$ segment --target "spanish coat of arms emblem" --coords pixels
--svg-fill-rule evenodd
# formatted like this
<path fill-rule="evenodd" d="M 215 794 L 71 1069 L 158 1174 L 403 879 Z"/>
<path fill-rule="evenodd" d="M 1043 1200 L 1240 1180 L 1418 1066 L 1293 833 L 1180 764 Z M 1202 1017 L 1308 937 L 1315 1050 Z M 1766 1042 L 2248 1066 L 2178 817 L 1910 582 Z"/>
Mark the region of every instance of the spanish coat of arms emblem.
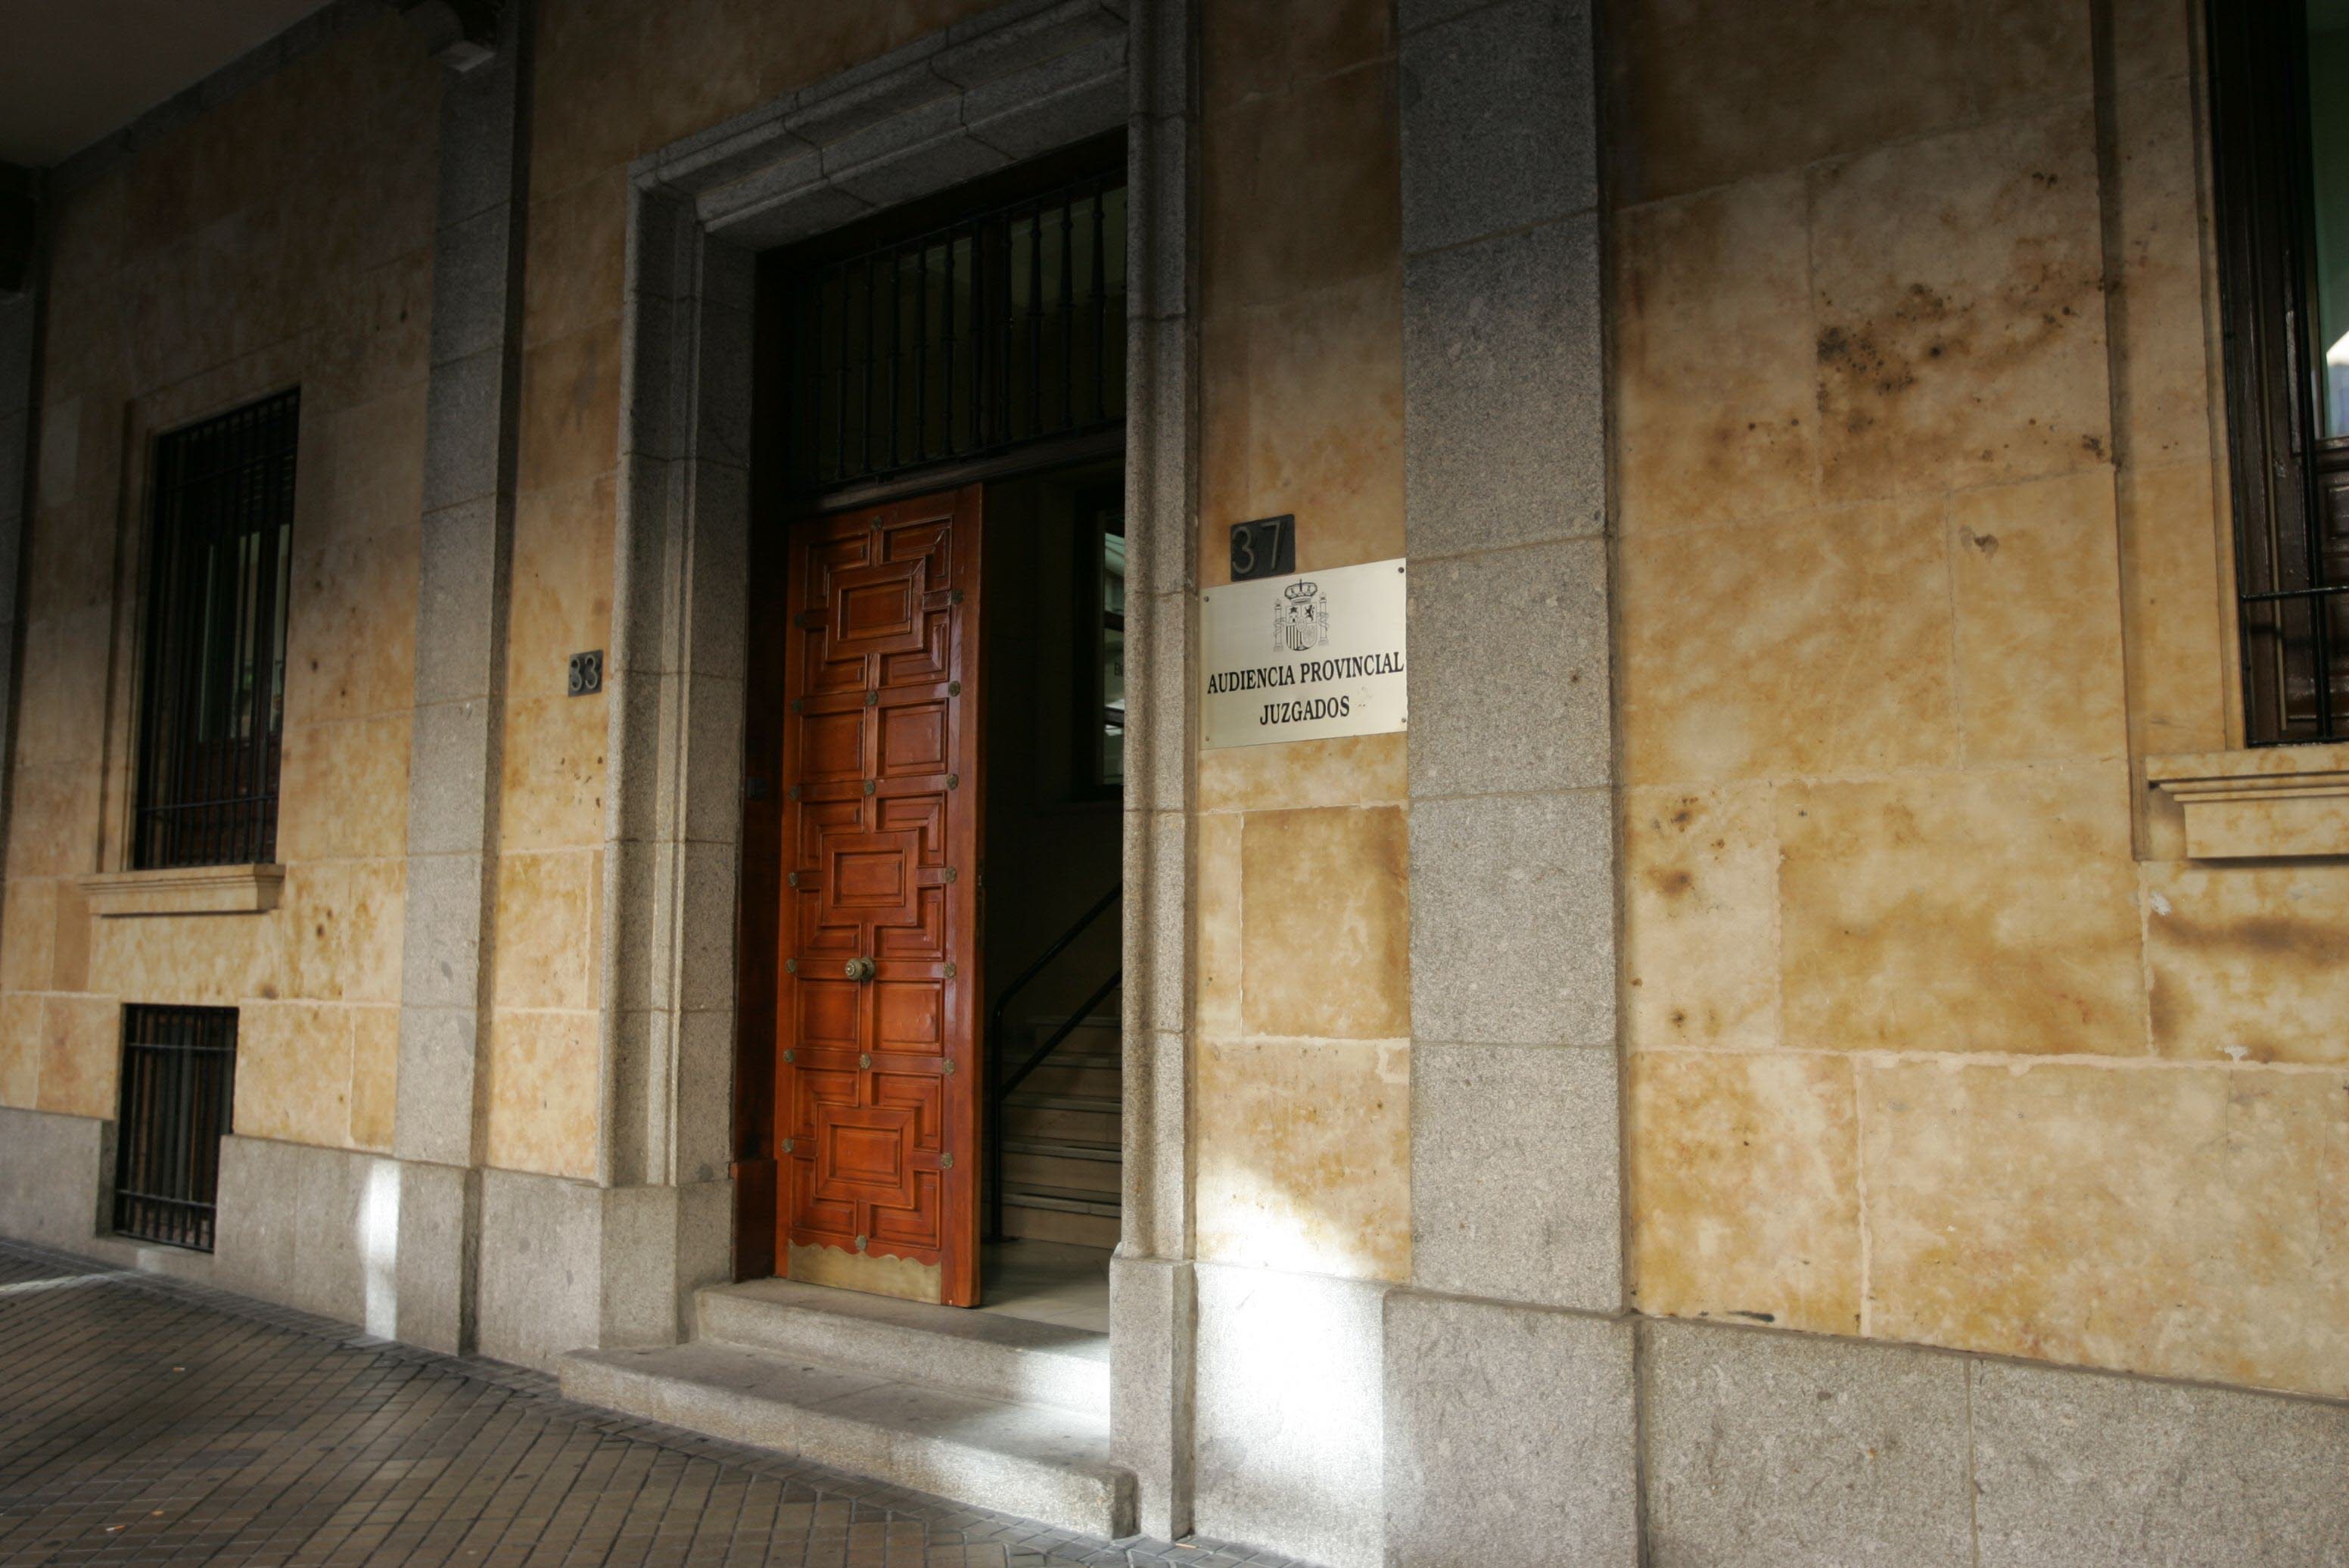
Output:
<path fill-rule="evenodd" d="M 1300 653 L 1329 643 L 1330 600 L 1313 581 L 1300 581 L 1288 584 L 1274 609 L 1273 644 L 1275 647 Z"/>

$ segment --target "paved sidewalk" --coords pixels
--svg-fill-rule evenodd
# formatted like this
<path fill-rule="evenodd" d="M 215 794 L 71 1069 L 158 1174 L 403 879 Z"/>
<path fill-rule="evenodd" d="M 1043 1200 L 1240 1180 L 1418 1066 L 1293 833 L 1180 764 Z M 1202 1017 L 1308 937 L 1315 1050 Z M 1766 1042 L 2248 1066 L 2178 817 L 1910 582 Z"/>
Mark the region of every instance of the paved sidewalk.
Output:
<path fill-rule="evenodd" d="M 213 1562 L 249 1564 L 754 1564 L 1030 1568 L 1086 1564 L 1274 1568 L 1288 1560 L 1205 1544 L 1093 1541 L 565 1401 L 548 1376 L 490 1361 L 440 1357 L 370 1338 L 347 1326 L 218 1293 L 0 1241 L 0 1564 Z"/>

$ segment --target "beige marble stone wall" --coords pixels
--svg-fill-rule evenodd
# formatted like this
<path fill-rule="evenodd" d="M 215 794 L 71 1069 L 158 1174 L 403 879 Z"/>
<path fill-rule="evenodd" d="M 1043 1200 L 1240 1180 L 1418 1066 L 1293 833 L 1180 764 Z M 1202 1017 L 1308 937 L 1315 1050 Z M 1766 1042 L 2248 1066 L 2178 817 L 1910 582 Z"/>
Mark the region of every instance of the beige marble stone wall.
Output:
<path fill-rule="evenodd" d="M 390 15 L 372 20 L 126 161 L 59 204 L 39 510 L 28 544 L 25 691 L 0 934 L 0 1103 L 111 1115 L 122 1000 L 237 1004 L 244 1012 L 236 1127 L 256 1136 L 382 1149 L 390 1144 L 439 82 L 441 70 Z M 538 7 L 522 393 L 488 1061 L 487 1158 L 502 1168 L 579 1177 L 594 1173 L 605 702 L 565 695 L 567 656 L 609 641 L 626 163 L 645 152 L 984 10 L 986 0 L 794 8 L 732 0 L 653 8 L 609 0 L 550 0 Z M 72 877 L 120 861 L 136 535 L 144 442 L 155 431 L 298 381 L 304 398 L 281 837 L 285 903 L 271 915 L 92 920 Z"/>
<path fill-rule="evenodd" d="M 1199 758 L 1193 1115 L 1197 1250 L 1204 1260 L 1381 1280 L 1410 1276 L 1408 840 L 1403 735 L 1202 752 Z M 1299 518 L 1298 567 L 1311 571 L 1403 554 L 1400 189 L 1394 38 L 1387 5 L 1212 0 L 1202 7 L 1200 346 L 1202 583 L 1228 582 L 1228 525 L 1288 511 Z"/>
<path fill-rule="evenodd" d="M 2341 1396 L 2349 1385 L 2349 1212 L 2338 1202 L 2349 1110 L 2341 954 L 2349 951 L 2349 864 L 2195 864 L 2141 777 L 2146 756 L 2234 745 L 2210 302 L 2187 0 L 1751 5 L 1618 0 L 1610 6 L 1613 214 L 1626 1006 L 1636 1301 L 1646 1312 L 1750 1321 Z"/>
<path fill-rule="evenodd" d="M 492 1164 L 568 1175 L 592 1171 L 596 1128 L 594 1082 L 604 701 L 561 696 L 564 656 L 608 639 L 626 163 L 642 153 L 986 9 L 986 0 L 799 8 L 723 0 L 648 10 L 617 0 L 549 0 L 539 8 L 518 502 L 488 1119 Z M 1408 991 L 1402 741 L 1371 741 L 1203 757 L 1202 939 L 1232 964 L 1198 975 L 1202 1255 L 1387 1279 L 1408 1275 Z M 1210 583 L 1225 556 L 1216 541 L 1229 521 L 1292 510 L 1304 520 L 1300 565 L 1336 565 L 1402 555 L 1400 252 L 1393 46 L 1389 6 L 1352 0 L 1344 5 L 1213 5 L 1204 15 L 1202 501 Z M 1307 896 L 1343 913 L 1349 941 L 1311 943 L 1278 912 Z"/>
<path fill-rule="evenodd" d="M 56 201 L 36 506 L 26 544 L 24 665 L 0 923 L 0 1103 L 100 1118 L 115 1114 L 122 1003 L 233 1004 L 243 1011 L 234 1125 L 240 1134 L 361 1149 L 388 1147 L 395 1062 L 439 69 L 389 13 L 365 18 L 275 75 L 119 161 Z M 147 454 L 154 434 L 296 384 L 302 388 L 278 853 L 286 869 L 282 905 L 271 913 L 93 919 L 75 878 L 122 866 Z"/>
<path fill-rule="evenodd" d="M 587 1178 L 595 1171 L 600 930 L 607 710 L 604 696 L 572 698 L 564 691 L 568 655 L 609 645 L 616 511 L 627 163 L 643 154 L 983 10 L 985 0 L 925 0 L 863 5 L 791 6 L 724 0 L 652 7 L 623 0 L 550 0 L 537 7 L 518 469 L 492 1009 L 487 1051 L 487 1160 L 500 1168 Z"/>

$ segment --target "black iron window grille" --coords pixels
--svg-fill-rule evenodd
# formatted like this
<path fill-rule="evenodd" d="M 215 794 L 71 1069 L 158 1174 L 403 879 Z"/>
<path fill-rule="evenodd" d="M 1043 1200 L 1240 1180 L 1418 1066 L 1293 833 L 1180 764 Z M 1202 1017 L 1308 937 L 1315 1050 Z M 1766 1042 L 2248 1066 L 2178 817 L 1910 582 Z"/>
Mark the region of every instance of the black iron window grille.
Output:
<path fill-rule="evenodd" d="M 787 452 L 792 488 L 804 493 L 875 480 L 931 463 L 982 458 L 1047 438 L 1080 437 L 1123 426 L 1125 397 L 1125 181 L 1122 166 L 849 253 L 797 266 L 784 273 Z"/>
<path fill-rule="evenodd" d="M 2236 565 L 2247 742 L 2254 746 L 2349 739 L 2349 11 L 2281 0 L 2277 4 L 2209 6 L 2210 78 Z"/>
<path fill-rule="evenodd" d="M 132 865 L 137 868 L 263 862 L 274 859 L 299 394 L 288 391 L 162 438 L 157 445 Z"/>
<path fill-rule="evenodd" d="M 231 1130 L 237 1020 L 234 1008 L 130 1006 L 124 1007 L 113 1225 L 123 1235 L 205 1252 L 213 1246 L 221 1138 Z"/>

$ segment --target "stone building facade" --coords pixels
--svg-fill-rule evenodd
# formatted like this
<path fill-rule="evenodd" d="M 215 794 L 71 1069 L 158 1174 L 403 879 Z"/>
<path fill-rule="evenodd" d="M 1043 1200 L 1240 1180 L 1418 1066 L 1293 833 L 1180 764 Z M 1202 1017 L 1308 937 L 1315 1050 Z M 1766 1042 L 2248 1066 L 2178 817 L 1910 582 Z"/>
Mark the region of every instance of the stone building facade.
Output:
<path fill-rule="evenodd" d="M 773 1271 L 741 1251 L 742 903 L 754 892 L 758 645 L 785 613 L 752 586 L 762 534 L 761 258 L 1121 133 L 1126 175 L 1122 1185 L 1102 1410 L 1070 1458 L 1107 1496 L 875 1447 L 865 1465 L 999 1507 L 1242 1541 L 1328 1563 L 2333 1562 L 2349 1541 L 2349 743 L 2252 749 L 2238 615 L 2226 316 L 2206 17 L 2191 0 L 1756 6 L 1719 0 L 889 0 L 889 4 L 509 0 L 502 9 L 334 0 L 295 30 L 44 176 L 36 278 L 0 311 L 0 511 L 14 586 L 0 947 L 0 1233 L 211 1281 L 418 1343 L 562 1367 L 582 1390 L 756 1436 L 750 1387 L 670 1391 L 572 1351 L 656 1354 L 708 1328 L 702 1288 Z M 274 857 L 200 878 L 133 865 L 157 438 L 298 386 Z M 1199 728 L 1198 595 L 1228 583 L 1231 524 L 1293 514 L 1299 571 L 1399 561 L 1409 570 L 1409 733 L 1208 749 Z M 209 1253 L 114 1233 L 126 1006 L 233 1007 L 237 1065 Z M 571 655 L 594 650 L 602 689 L 573 696 Z"/>

